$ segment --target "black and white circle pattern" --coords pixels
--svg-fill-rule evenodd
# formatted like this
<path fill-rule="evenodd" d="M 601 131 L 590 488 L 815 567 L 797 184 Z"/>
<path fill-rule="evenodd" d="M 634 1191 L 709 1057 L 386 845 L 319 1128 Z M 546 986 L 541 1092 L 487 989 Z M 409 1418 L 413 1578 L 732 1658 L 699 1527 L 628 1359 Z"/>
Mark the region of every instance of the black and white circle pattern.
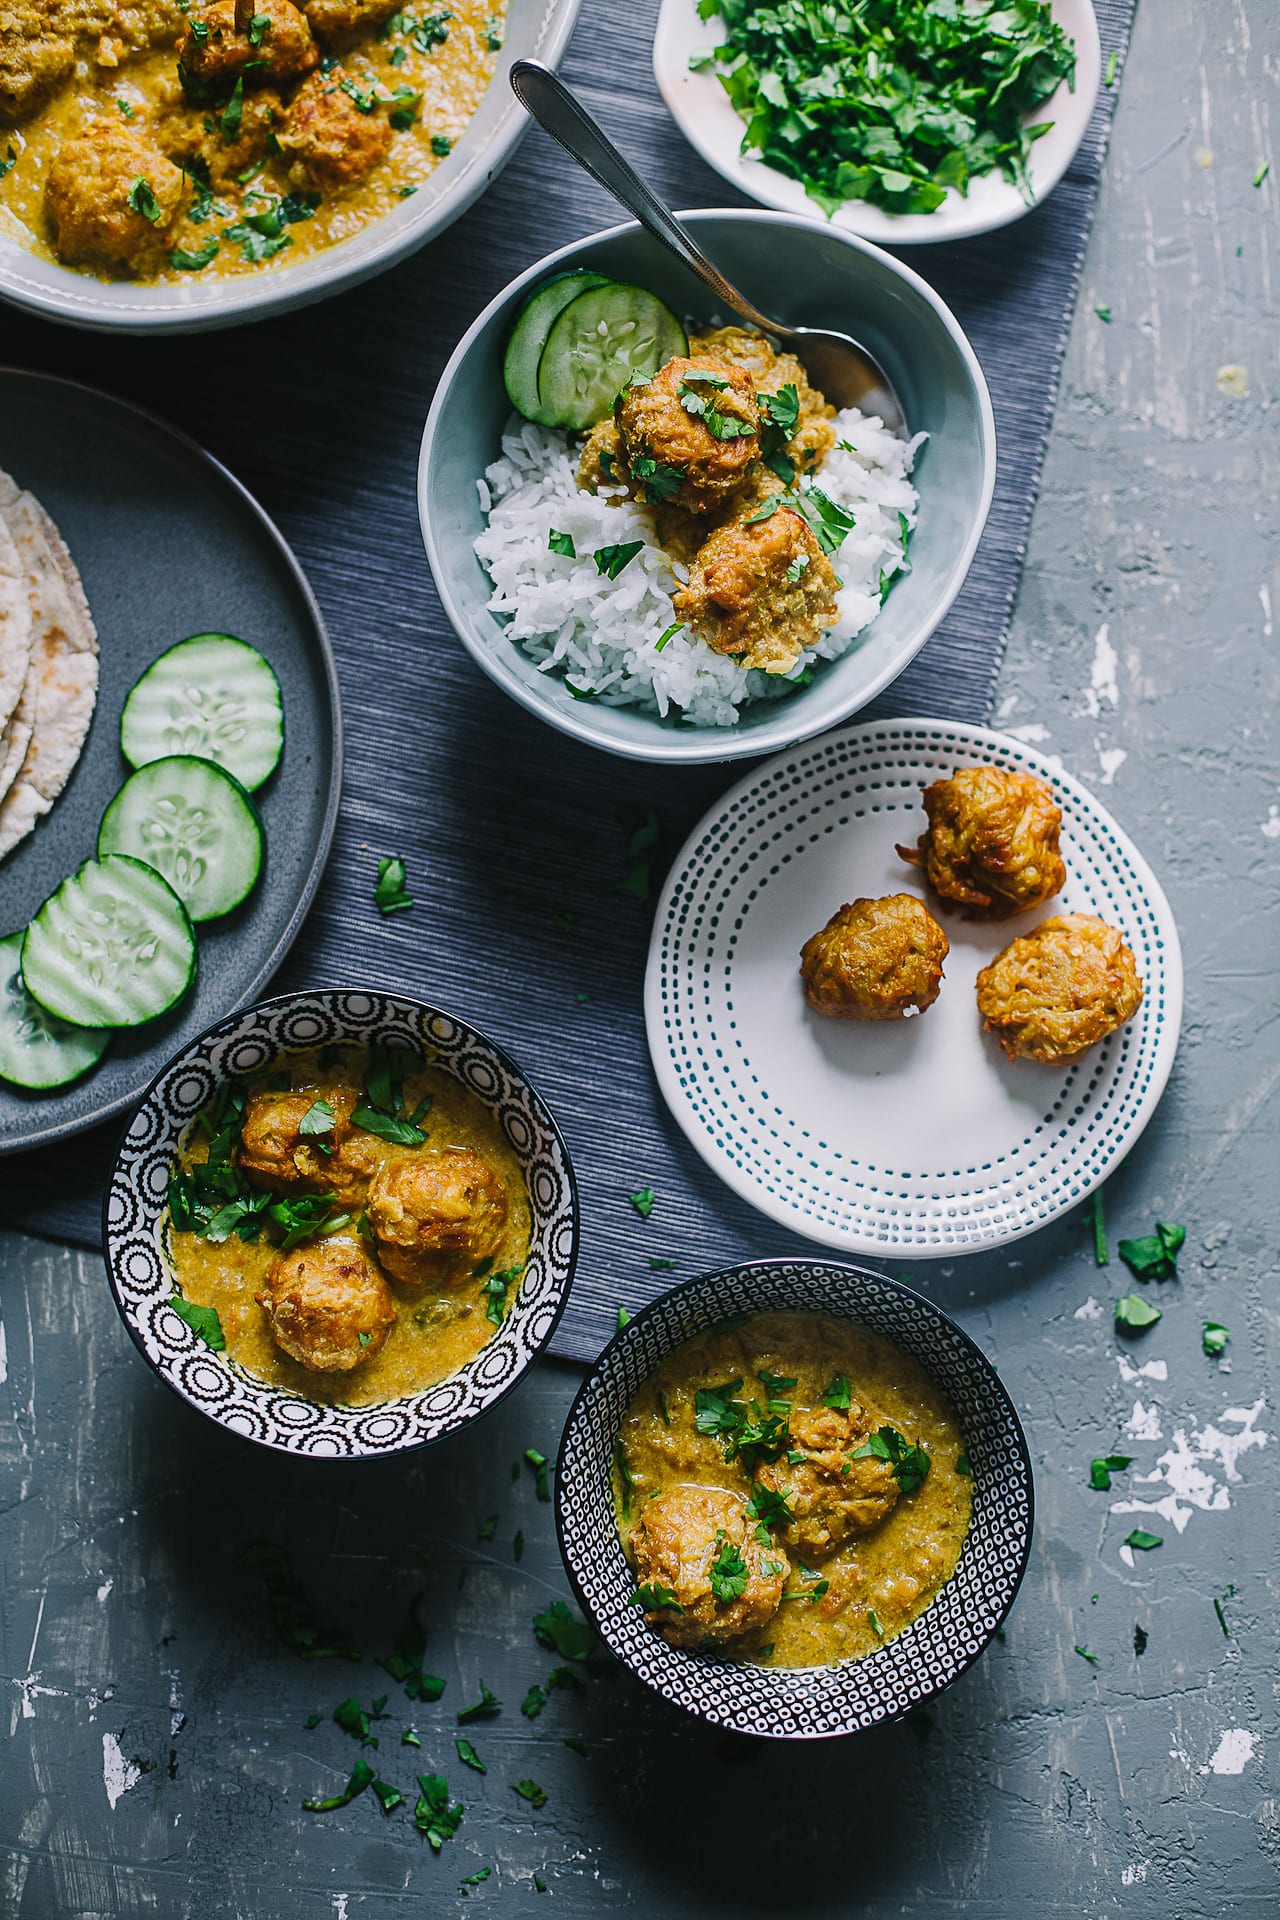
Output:
<path fill-rule="evenodd" d="M 466 1023 L 438 1009 L 384 992 L 318 991 L 273 999 L 230 1018 L 191 1042 L 157 1077 L 127 1128 L 105 1199 L 104 1236 L 110 1282 L 122 1317 L 141 1352 L 160 1377 L 197 1408 L 235 1433 L 290 1453 L 339 1458 L 378 1457 L 437 1440 L 493 1406 L 511 1387 L 551 1336 L 569 1293 L 577 1253 L 578 1217 L 576 1186 L 567 1147 L 549 1110 L 510 1058 Z M 267 1071 L 294 1051 L 339 1042 L 404 1046 L 471 1089 L 498 1118 L 520 1161 L 531 1201 L 532 1235 L 526 1274 L 499 1331 L 463 1369 L 420 1394 L 383 1405 L 350 1407 L 314 1404 L 256 1379 L 223 1354 L 212 1353 L 167 1303 L 174 1289 L 166 1248 L 166 1194 L 171 1164 L 191 1123 L 224 1080 Z"/>
<path fill-rule="evenodd" d="M 646 1025 L 655 1071 L 674 1116 L 700 1154 L 727 1183 L 770 1217 L 813 1240 L 849 1253 L 932 1257 L 1003 1243 L 1038 1228 L 1085 1197 L 1126 1154 L 1154 1111 L 1172 1068 L 1181 1018 L 1182 970 L 1178 936 L 1167 898 L 1146 862 L 1096 798 L 1042 754 L 1006 736 L 968 725 L 914 720 L 863 724 L 833 733 L 767 763 L 728 792 L 697 826 L 673 867 L 656 914 L 646 978 Z M 771 1085 L 757 1058 L 757 1035 L 739 1009 L 736 966 L 756 917 L 774 912 L 770 898 L 811 850 L 870 821 L 885 847 L 916 840 L 922 787 L 961 766 L 984 763 L 1031 772 L 1049 782 L 1062 812 L 1068 886 L 1050 910 L 1094 912 L 1122 931 L 1144 983 L 1145 999 L 1133 1022 L 1062 1073 L 1021 1064 L 1024 1088 L 1045 1092 L 1037 1117 L 1020 1140 L 990 1128 L 977 1100 L 949 1158 L 878 1154 L 853 1152 L 823 1137 L 823 1122 L 794 1090 Z M 802 940 L 839 902 L 834 899 L 795 933 L 795 972 Z M 1019 930 L 1009 922 L 1001 943 Z"/>
<path fill-rule="evenodd" d="M 578 1393 L 562 1439 L 557 1479 L 557 1520 L 562 1554 L 582 1607 L 615 1654 L 646 1684 L 700 1717 L 738 1731 L 784 1738 L 836 1736 L 892 1721 L 949 1685 L 982 1653 L 1009 1611 L 1027 1564 L 1032 1537 L 1034 1494 L 1030 1457 L 1018 1415 L 992 1366 L 965 1332 L 923 1296 L 871 1270 L 822 1262 L 771 1261 L 740 1266 L 697 1279 L 664 1295 L 615 1336 Z M 631 1596 L 635 1581 L 620 1544 L 609 1469 L 625 1410 L 638 1388 L 674 1348 L 732 1314 L 780 1309 L 821 1312 L 859 1323 L 909 1352 L 950 1397 L 973 1469 L 973 1513 L 957 1571 L 925 1612 L 905 1631 L 861 1661 L 806 1669 L 769 1669 L 672 1648 L 649 1625 Z"/>

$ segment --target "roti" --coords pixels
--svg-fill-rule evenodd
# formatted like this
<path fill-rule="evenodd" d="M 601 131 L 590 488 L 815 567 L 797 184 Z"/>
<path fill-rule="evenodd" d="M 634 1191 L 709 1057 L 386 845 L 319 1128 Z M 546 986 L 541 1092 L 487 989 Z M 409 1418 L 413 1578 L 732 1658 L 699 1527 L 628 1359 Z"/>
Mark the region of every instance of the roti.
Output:
<path fill-rule="evenodd" d="M 19 492 L 11 478 L 0 472 L 0 516 L 17 551 L 27 595 L 31 628 L 31 649 L 27 677 L 34 689 L 34 721 L 21 763 L 0 803 L 0 859 L 27 835 L 65 787 L 85 742 L 96 701 L 98 681 L 97 636 L 78 571 L 52 520 L 31 493 Z"/>
<path fill-rule="evenodd" d="M 0 801 L 9 791 L 23 763 L 33 733 L 36 709 L 36 683 L 34 677 L 28 672 L 19 702 L 9 720 L 0 730 Z"/>
<path fill-rule="evenodd" d="M 28 673 L 33 638 L 31 608 L 19 552 L 14 538 L 7 525 L 0 521 L 0 738 L 19 705 Z M 4 510 L 9 483 L 7 476 L 0 474 L 0 513 Z"/>

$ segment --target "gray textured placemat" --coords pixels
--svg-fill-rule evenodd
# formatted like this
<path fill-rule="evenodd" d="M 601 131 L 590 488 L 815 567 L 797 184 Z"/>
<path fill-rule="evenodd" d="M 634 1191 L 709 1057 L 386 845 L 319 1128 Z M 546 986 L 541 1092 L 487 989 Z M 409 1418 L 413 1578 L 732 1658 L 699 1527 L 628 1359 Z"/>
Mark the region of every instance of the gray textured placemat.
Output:
<path fill-rule="evenodd" d="M 805 1243 L 766 1222 L 708 1172 L 665 1112 L 648 1063 L 640 996 L 652 906 L 613 888 L 625 875 L 625 823 L 652 805 L 663 826 L 653 885 L 699 815 L 743 768 L 653 769 L 613 760 L 554 734 L 507 699 L 472 667 L 442 616 L 423 556 L 413 496 L 417 444 L 433 387 L 453 344 L 481 307 L 520 269 L 549 249 L 618 218 L 616 206 L 536 131 L 489 194 L 442 238 L 393 272 L 319 308 L 231 333 L 174 341 L 98 340 L 4 313 L 1 358 L 96 383 L 158 410 L 201 440 L 258 495 L 295 547 L 329 622 L 343 684 L 348 754 L 342 818 L 319 900 L 276 987 L 378 981 L 455 1009 L 514 1053 L 562 1120 L 580 1176 L 584 1237 L 575 1291 L 553 1344 L 563 1354 L 592 1357 L 614 1327 L 618 1304 L 637 1305 L 673 1278 L 649 1260 L 675 1260 L 677 1277 L 742 1258 L 799 1251 Z M 985 719 L 1015 593 L 1115 98 L 1105 87 L 1075 163 L 1047 203 L 1002 233 L 908 256 L 954 308 L 984 365 L 995 406 L 1001 459 L 994 503 L 976 563 L 950 617 L 872 712 Z M 588 0 L 564 71 L 663 194 L 679 207 L 741 203 L 690 150 L 670 121 L 653 83 L 648 55 L 657 0 L 621 11 Z M 116 1136 L 114 1127 L 60 1149 L 0 1161 L 0 1222 L 97 1245 L 98 1201 Z M 405 856 L 417 909 L 382 923 L 371 904 L 371 881 L 380 852 Z M 1105 49 L 1123 56 L 1136 0 L 1094 0 Z M 658 1195 L 646 1222 L 627 1200 L 642 1185 Z"/>

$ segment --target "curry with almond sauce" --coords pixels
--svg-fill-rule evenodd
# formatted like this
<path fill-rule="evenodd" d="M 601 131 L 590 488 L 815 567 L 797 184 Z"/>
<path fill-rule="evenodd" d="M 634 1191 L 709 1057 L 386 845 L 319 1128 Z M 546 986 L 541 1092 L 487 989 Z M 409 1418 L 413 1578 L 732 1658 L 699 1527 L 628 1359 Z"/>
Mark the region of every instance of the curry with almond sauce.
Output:
<path fill-rule="evenodd" d="M 636 1574 L 638 1600 L 651 1624 L 674 1645 L 738 1657 L 773 1668 L 824 1665 L 862 1658 L 901 1632 L 926 1609 L 958 1565 L 970 1518 L 972 1484 L 962 1434 L 946 1397 L 920 1366 L 892 1343 L 856 1324 L 817 1314 L 776 1312 L 722 1325 L 677 1349 L 635 1395 L 622 1424 L 612 1475 L 621 1537 Z"/>
<path fill-rule="evenodd" d="M 461 0 L 401 7 L 392 0 L 191 0 L 17 0 L 0 21 L 0 229 L 33 252 L 102 277 L 177 284 L 201 276 L 237 276 L 318 253 L 390 212 L 442 163 L 471 118 L 492 77 L 504 34 L 505 0 Z"/>
<path fill-rule="evenodd" d="M 403 1050 L 335 1047 L 293 1055 L 290 1069 L 240 1086 L 228 1085 L 192 1128 L 171 1179 L 166 1239 L 179 1312 L 248 1374 L 315 1402 L 368 1405 L 419 1393 L 467 1363 L 497 1332 L 523 1278 L 531 1234 L 530 1204 L 520 1164 L 498 1121 L 467 1087 Z"/>

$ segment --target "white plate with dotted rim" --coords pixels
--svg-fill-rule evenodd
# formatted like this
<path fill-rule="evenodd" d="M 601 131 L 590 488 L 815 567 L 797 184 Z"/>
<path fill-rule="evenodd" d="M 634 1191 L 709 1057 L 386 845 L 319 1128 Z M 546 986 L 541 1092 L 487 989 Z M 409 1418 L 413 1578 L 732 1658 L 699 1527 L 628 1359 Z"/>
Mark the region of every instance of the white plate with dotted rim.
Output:
<path fill-rule="evenodd" d="M 1063 83 L 1029 118 L 1051 123 L 1051 130 L 1033 144 L 1027 166 L 1034 198 L 1028 203 L 1014 183 L 998 171 L 972 180 L 967 196 L 951 190 L 932 214 L 896 214 L 864 201 L 848 201 L 836 210 L 832 224 L 885 246 L 947 242 L 993 230 L 1020 218 L 1040 204 L 1066 173 L 1088 128 L 1101 78 L 1101 49 L 1092 0 L 1053 0 L 1052 14 L 1076 44 L 1075 90 Z M 740 150 L 745 126 L 712 67 L 690 70 L 689 60 L 724 40 L 724 18 L 699 19 L 694 0 L 662 0 L 653 47 L 654 76 L 666 105 L 687 140 L 710 166 L 752 200 L 781 211 L 814 214 L 816 206 L 801 184 L 756 157 L 745 157 Z"/>
<path fill-rule="evenodd" d="M 648 959 L 644 1005 L 650 1051 L 663 1096 L 694 1147 L 727 1184 L 764 1214 L 811 1240 L 852 1253 L 929 1259 L 1000 1245 L 1036 1230 L 1088 1196 L 1133 1145 L 1156 1107 L 1173 1065 L 1181 1016 L 1183 963 L 1168 899 L 1148 865 L 1104 807 L 1078 782 L 1018 740 L 966 724 L 911 720 L 855 725 L 770 760 L 730 789 L 695 829 L 679 855 L 658 904 Z M 941 996 L 925 1014 L 899 1023 L 837 1022 L 809 1010 L 799 980 L 799 948 L 847 900 L 902 891 L 930 898 L 917 871 L 898 859 L 894 843 L 913 844 L 925 825 L 921 787 L 973 763 L 1028 771 L 1048 781 L 1063 812 L 1062 851 L 1069 875 L 1062 893 L 1038 911 L 993 925 L 968 922 L 931 904 L 951 942 Z M 975 975 L 1008 941 L 1056 912 L 1094 912 L 1123 931 L 1144 983 L 1144 1003 L 1128 1026 L 1065 1070 L 1007 1060 L 981 1026 L 974 999 Z"/>

